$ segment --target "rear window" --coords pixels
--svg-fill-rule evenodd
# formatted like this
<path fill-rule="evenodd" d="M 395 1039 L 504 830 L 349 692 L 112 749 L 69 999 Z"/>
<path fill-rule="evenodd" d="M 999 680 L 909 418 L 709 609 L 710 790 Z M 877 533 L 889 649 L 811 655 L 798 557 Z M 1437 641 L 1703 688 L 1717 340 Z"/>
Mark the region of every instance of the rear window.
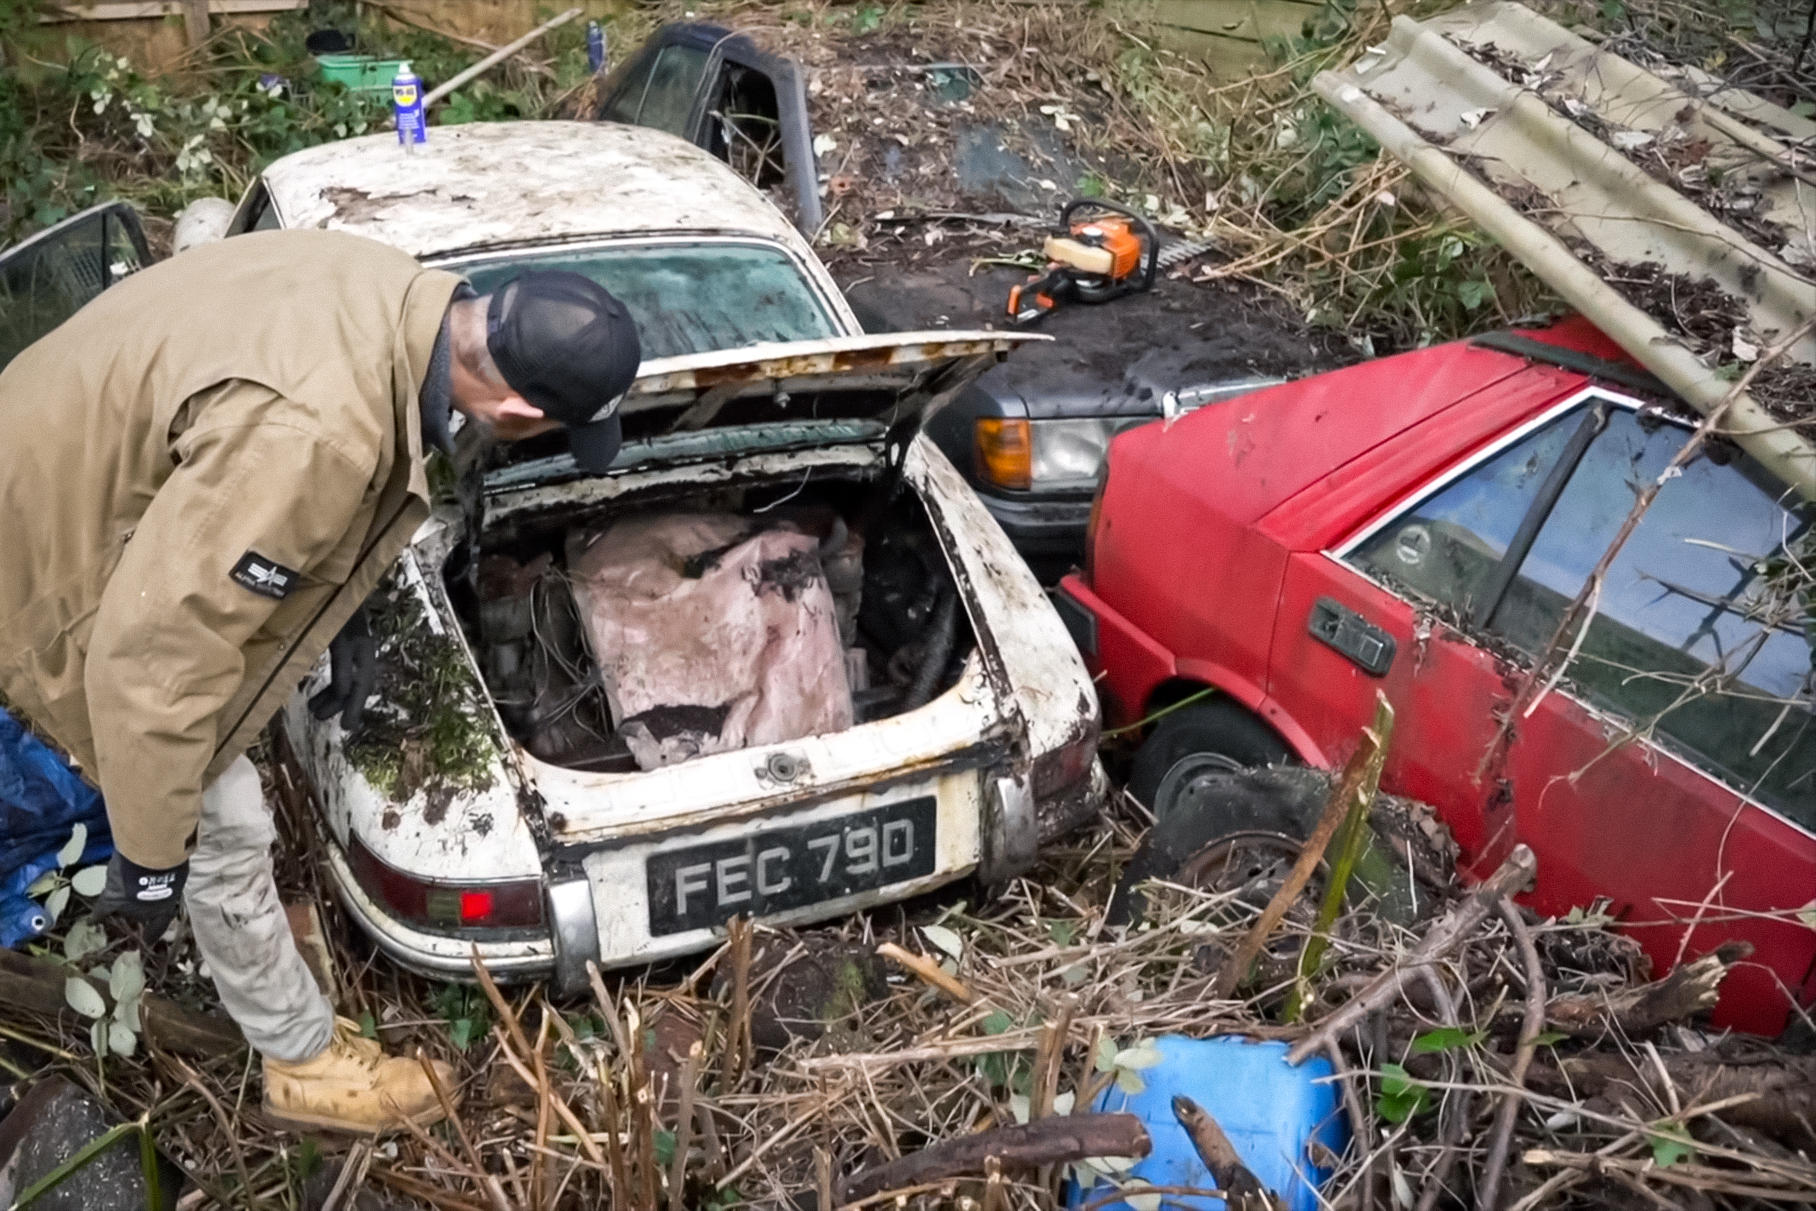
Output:
<path fill-rule="evenodd" d="M 645 359 L 737 348 L 759 343 L 822 339 L 840 334 L 835 321 L 795 261 L 779 248 L 753 243 L 707 242 L 628 245 L 581 250 L 535 251 L 447 266 L 466 275 L 478 292 L 487 293 L 528 269 L 562 270 L 580 273 L 599 283 L 624 303 L 637 323 Z"/>

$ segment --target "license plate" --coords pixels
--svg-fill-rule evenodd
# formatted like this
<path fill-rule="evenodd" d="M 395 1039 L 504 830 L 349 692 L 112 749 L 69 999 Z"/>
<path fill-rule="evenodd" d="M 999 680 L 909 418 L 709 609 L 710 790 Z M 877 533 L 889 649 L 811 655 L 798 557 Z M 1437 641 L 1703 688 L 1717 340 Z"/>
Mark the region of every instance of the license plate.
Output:
<path fill-rule="evenodd" d="M 648 858 L 646 866 L 651 937 L 718 925 L 738 915 L 765 916 L 933 874 L 935 866 L 936 799 L 929 795 L 814 823 L 763 829 L 745 837 L 662 852 Z"/>

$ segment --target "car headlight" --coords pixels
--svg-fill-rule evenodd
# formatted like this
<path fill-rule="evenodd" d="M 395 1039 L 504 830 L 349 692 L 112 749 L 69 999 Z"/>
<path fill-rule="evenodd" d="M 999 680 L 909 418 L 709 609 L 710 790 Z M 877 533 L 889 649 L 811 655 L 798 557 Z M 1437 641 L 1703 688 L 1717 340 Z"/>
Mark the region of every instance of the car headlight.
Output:
<path fill-rule="evenodd" d="M 980 478 L 996 486 L 1014 490 L 1075 487 L 1082 490 L 1093 488 L 1110 439 L 1124 428 L 1151 418 L 1143 417 L 1108 417 L 1104 418 L 1058 419 L 982 418 L 976 424 L 977 471 Z"/>

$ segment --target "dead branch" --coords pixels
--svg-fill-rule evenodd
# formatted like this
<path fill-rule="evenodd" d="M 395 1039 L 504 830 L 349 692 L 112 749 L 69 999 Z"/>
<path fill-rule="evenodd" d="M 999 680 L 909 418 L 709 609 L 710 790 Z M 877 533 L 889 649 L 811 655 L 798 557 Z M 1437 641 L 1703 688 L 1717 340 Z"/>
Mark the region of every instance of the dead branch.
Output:
<path fill-rule="evenodd" d="M 495 1211 L 512 1211 L 501 1184 L 495 1176 L 487 1172 L 479 1153 L 451 1098 L 444 1087 L 433 1064 L 422 1049 L 417 1048 L 417 1060 L 423 1069 L 440 1104 L 446 1120 L 452 1124 L 463 1150 L 475 1173 L 482 1177 L 481 1188 L 491 1202 Z"/>
<path fill-rule="evenodd" d="M 721 1076 L 721 1090 L 735 1089 L 752 1059 L 750 989 L 752 927 L 749 918 L 737 917 L 727 923 L 727 937 L 732 967 L 732 999 L 726 1040 L 723 1048 L 724 1066 Z"/>
<path fill-rule="evenodd" d="M 1470 893 L 1437 922 L 1413 950 L 1382 973 L 1291 1048 L 1286 1059 L 1295 1066 L 1323 1048 L 1326 1041 L 1338 1039 L 1369 1013 L 1394 998 L 1408 972 L 1436 961 L 1457 948 L 1503 897 L 1519 892 L 1530 883 L 1536 871 L 1536 858 L 1525 844 L 1516 844 L 1510 854 L 1494 874 Z"/>
<path fill-rule="evenodd" d="M 1130 1114 L 1093 1114 L 1050 1118 L 1011 1127 L 1004 1127 L 950 1139 L 896 1160 L 858 1173 L 847 1181 L 840 1203 L 860 1200 L 876 1192 L 983 1172 L 986 1159 L 995 1158 L 1006 1167 L 1028 1168 L 1075 1161 L 1094 1156 L 1146 1157 L 1152 1144 L 1140 1119 Z"/>
<path fill-rule="evenodd" d="M 1212 995 L 1225 998 L 1235 992 L 1271 935 L 1303 891 L 1361 790 L 1372 766 L 1378 776 L 1377 756 L 1383 752 L 1378 730 L 1364 729 L 1360 742 L 1332 788 L 1325 807 L 1313 831 L 1302 846 L 1294 866 L 1221 971 Z M 1383 697 L 1377 708 L 1377 722 L 1386 703 Z"/>
<path fill-rule="evenodd" d="M 1743 941 L 1730 941 L 1692 962 L 1681 964 L 1662 980 L 1609 994 L 1567 995 L 1552 999 L 1545 1008 L 1546 1019 L 1553 1028 L 1578 1037 L 1597 1038 L 1614 1029 L 1626 1035 L 1642 1035 L 1667 1024 L 1682 1022 L 1694 1014 L 1711 1009 L 1717 1000 L 1719 987 L 1729 968 L 1751 954 L 1754 947 Z"/>
<path fill-rule="evenodd" d="M 1739 1181 L 1737 1172 L 1680 1162 L 1667 1167 L 1658 1166 L 1653 1159 L 1635 1160 L 1532 1148 L 1521 1157 L 1528 1165 L 1561 1167 L 1595 1173 L 1643 1175 L 1647 1178 L 1695 1190 L 1797 1204 L 1816 1204 L 1816 1189 L 1798 1189 Z"/>
<path fill-rule="evenodd" d="M 1521 953 L 1527 984 L 1526 1011 L 1509 1083 L 1516 1091 L 1504 1095 L 1496 1120 L 1487 1161 L 1477 1188 L 1476 1211 L 1493 1211 L 1498 1206 L 1501 1181 L 1523 1095 L 1521 1090 L 1545 1020 L 1546 984 L 1542 965 L 1530 933 L 1516 906 L 1504 898 L 1498 908 L 1507 922 Z"/>
<path fill-rule="evenodd" d="M 694 1040 L 681 1064 L 679 1076 L 679 1108 L 676 1121 L 675 1148 L 669 1180 L 668 1211 L 682 1211 L 687 1156 L 691 1143 L 695 1094 L 700 1072 L 704 1047 L 702 1041 Z"/>
<path fill-rule="evenodd" d="M 458 1196 L 387 1166 L 372 1166 L 369 1171 L 370 1176 L 405 1195 L 446 1211 L 490 1211 L 486 1206 Z"/>
<path fill-rule="evenodd" d="M 1532 1070 L 1532 1083 L 1577 1098 L 1606 1096 L 1624 1089 L 1640 1092 L 1663 1103 L 1667 1100 L 1666 1080 L 1680 1088 L 1695 1090 L 1698 1101 L 1704 1104 L 1745 1098 L 1721 1110 L 1722 1119 L 1731 1125 L 1756 1130 L 1791 1148 L 1808 1150 L 1816 1140 L 1816 1057 L 1773 1053 L 1755 1059 L 1724 1056 L 1717 1051 L 1662 1056 L 1662 1073 L 1651 1065 L 1636 1066 L 1621 1054 L 1588 1053 Z"/>
<path fill-rule="evenodd" d="M 878 954 L 899 964 L 926 983 L 963 1004 L 973 1004 L 977 995 L 957 978 L 949 975 L 931 960 L 914 954 L 895 944 L 885 942 L 876 947 Z"/>
<path fill-rule="evenodd" d="M 1270 1211 L 1281 1206 L 1280 1200 L 1262 1184 L 1246 1166 L 1213 1116 L 1189 1098 L 1177 1094 L 1172 1100 L 1172 1112 L 1185 1129 L 1195 1149 L 1234 1211 Z"/>

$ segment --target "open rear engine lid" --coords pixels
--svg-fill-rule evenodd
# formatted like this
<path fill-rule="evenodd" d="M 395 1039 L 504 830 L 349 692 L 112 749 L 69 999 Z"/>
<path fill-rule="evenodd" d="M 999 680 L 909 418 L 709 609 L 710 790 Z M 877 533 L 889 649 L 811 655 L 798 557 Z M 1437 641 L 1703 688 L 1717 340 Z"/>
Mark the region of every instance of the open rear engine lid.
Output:
<path fill-rule="evenodd" d="M 778 444 L 796 447 L 873 439 L 885 433 L 904 439 L 963 388 L 1021 344 L 1051 339 L 1034 334 L 987 331 L 925 331 L 836 337 L 646 360 L 620 407 L 625 442 L 611 470 L 618 471 L 650 462 L 709 457 Z M 517 446 L 523 456 L 486 476 L 488 492 L 582 476 L 565 451 L 551 452 L 543 441 L 564 442 L 558 433 Z"/>

